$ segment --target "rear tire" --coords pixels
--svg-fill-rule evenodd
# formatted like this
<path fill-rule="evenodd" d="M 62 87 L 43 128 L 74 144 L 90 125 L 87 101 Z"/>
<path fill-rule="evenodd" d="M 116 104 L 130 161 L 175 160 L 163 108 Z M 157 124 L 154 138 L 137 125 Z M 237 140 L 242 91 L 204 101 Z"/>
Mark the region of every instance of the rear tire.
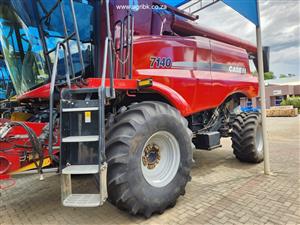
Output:
<path fill-rule="evenodd" d="M 158 102 L 144 102 L 131 105 L 125 112 L 123 112 L 116 117 L 114 123 L 108 131 L 107 138 L 106 151 L 108 166 L 108 193 L 110 202 L 119 208 L 128 211 L 132 214 L 141 214 L 149 218 L 153 213 L 163 213 L 166 208 L 174 206 L 178 197 L 185 193 L 185 187 L 190 178 L 190 173 L 192 162 L 192 132 L 188 129 L 187 122 L 176 109 L 164 103 Z"/>
<path fill-rule="evenodd" d="M 262 162 L 264 158 L 263 153 L 263 143 L 262 132 L 261 117 L 259 113 L 242 113 L 238 115 L 233 123 L 232 130 L 232 147 L 234 150 L 234 154 L 239 161 L 253 163 L 258 163 Z"/>

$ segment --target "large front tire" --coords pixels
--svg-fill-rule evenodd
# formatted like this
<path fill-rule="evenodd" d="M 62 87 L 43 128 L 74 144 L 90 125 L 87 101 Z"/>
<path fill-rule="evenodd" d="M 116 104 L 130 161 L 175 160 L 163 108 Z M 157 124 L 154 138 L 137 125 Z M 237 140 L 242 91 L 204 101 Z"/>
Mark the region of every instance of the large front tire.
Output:
<path fill-rule="evenodd" d="M 234 151 L 234 155 L 235 155 L 237 159 L 243 162 L 255 163 L 259 163 L 264 160 L 263 151 L 263 140 L 262 133 L 261 114 L 254 112 L 252 113 L 242 113 L 237 116 L 233 124 L 232 129 L 232 147 Z"/>
<path fill-rule="evenodd" d="M 108 188 L 109 200 L 119 208 L 128 211 L 132 214 L 141 214 L 149 218 L 154 213 L 161 213 L 168 207 L 175 205 L 177 198 L 181 195 L 185 193 L 185 187 L 190 178 L 190 173 L 192 162 L 192 133 L 187 126 L 187 122 L 176 109 L 164 103 L 158 102 L 143 102 L 137 104 L 131 105 L 127 110 L 116 117 L 114 123 L 108 131 L 107 138 L 106 152 L 108 165 Z"/>

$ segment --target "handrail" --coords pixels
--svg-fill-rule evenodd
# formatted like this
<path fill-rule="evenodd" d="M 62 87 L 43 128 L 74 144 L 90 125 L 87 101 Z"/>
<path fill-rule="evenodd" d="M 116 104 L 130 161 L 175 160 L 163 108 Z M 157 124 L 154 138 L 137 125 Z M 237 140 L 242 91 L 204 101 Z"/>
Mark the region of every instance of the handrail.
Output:
<path fill-rule="evenodd" d="M 113 61 L 112 44 L 112 37 L 110 23 L 111 25 L 110 21 L 109 0 L 106 0 L 106 18 L 107 34 L 108 46 L 109 54 L 106 53 L 106 54 L 109 58 L 110 74 L 110 96 L 112 97 L 114 94 L 114 68 Z M 103 70 L 106 74 L 106 69 L 105 71 Z M 103 67 L 104 69 L 104 64 Z M 104 75 L 103 73 L 102 76 Z M 106 68 L 106 65 L 105 66 Z"/>
<path fill-rule="evenodd" d="M 107 36 L 105 40 L 103 63 L 101 79 L 101 84 L 98 88 L 99 111 L 99 141 L 98 145 L 99 151 L 99 167 L 105 163 L 106 162 L 105 149 L 105 106 L 106 90 L 106 86 L 105 82 L 106 80 L 107 64 L 108 64 L 107 60 L 109 60 L 110 72 L 110 91 L 109 96 L 112 97 L 114 96 L 114 86 L 113 82 L 114 74 L 113 68 L 114 69 L 113 63 L 112 50 L 112 37 L 110 28 L 109 9 L 109 0 L 106 0 L 107 24 Z"/>
<path fill-rule="evenodd" d="M 129 11 L 127 16 L 125 16 L 123 20 L 118 20 L 114 25 L 114 38 L 112 42 L 113 53 L 115 56 L 116 60 L 119 64 L 120 75 L 122 79 L 126 79 L 127 77 L 132 80 L 132 76 L 133 70 L 132 72 L 133 56 L 133 46 L 134 24 L 134 17 L 131 11 Z M 119 23 L 120 25 L 120 38 L 119 49 L 117 45 L 115 35 L 116 37 L 116 28 Z M 125 47 L 127 48 L 125 56 L 124 55 L 123 50 Z M 119 50 L 119 56 L 117 50 Z M 127 27 L 125 30 L 125 26 Z"/>
<path fill-rule="evenodd" d="M 64 55 L 66 74 L 65 74 L 68 87 L 71 88 L 70 74 L 68 58 L 69 56 L 66 48 L 64 44 L 65 43 L 59 42 L 56 46 L 56 52 L 52 73 L 51 78 L 50 89 L 49 102 L 50 106 L 49 113 L 49 138 L 48 147 L 49 155 L 53 161 L 58 162 L 57 158 L 53 155 L 53 125 L 55 121 L 53 121 L 53 117 L 54 99 L 53 99 L 55 84 L 56 83 L 57 69 L 59 56 L 59 52 L 62 47 L 64 54 Z"/>

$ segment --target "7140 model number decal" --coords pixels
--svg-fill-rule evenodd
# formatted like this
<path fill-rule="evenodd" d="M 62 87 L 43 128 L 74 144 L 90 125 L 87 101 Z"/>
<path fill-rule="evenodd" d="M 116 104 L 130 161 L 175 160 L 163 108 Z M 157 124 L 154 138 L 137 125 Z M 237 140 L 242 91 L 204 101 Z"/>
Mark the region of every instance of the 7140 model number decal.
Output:
<path fill-rule="evenodd" d="M 151 58 L 150 56 L 150 68 L 171 68 L 172 64 L 172 62 L 171 58 L 167 57 L 156 57 L 152 56 Z"/>
<path fill-rule="evenodd" d="M 169 57 L 159 57 L 151 56 L 150 59 L 150 68 L 170 68 L 177 69 L 196 70 L 200 70 L 204 71 L 232 73 L 242 74 L 246 74 L 247 72 L 246 68 L 242 66 L 235 65 L 231 65 L 219 63 L 211 63 L 207 61 L 180 61 L 172 62 L 172 59 Z"/>

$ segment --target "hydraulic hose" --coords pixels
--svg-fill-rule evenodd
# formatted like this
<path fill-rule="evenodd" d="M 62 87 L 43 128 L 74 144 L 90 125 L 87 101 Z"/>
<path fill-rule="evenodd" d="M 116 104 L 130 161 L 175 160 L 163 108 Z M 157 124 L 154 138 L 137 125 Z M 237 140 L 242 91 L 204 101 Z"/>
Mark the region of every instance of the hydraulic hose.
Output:
<path fill-rule="evenodd" d="M 37 168 L 39 173 L 42 174 L 42 168 L 44 157 L 44 156 L 41 144 L 33 130 L 25 124 L 26 123 L 13 121 L 8 124 L 12 127 L 16 126 L 20 126 L 24 128 L 24 129 L 27 133 L 29 138 L 29 140 L 32 146 L 32 153 L 33 157 L 32 158 L 34 163 Z M 36 153 L 38 155 L 38 160 L 35 158 Z M 38 161 L 39 159 L 39 163 L 36 162 Z"/>

